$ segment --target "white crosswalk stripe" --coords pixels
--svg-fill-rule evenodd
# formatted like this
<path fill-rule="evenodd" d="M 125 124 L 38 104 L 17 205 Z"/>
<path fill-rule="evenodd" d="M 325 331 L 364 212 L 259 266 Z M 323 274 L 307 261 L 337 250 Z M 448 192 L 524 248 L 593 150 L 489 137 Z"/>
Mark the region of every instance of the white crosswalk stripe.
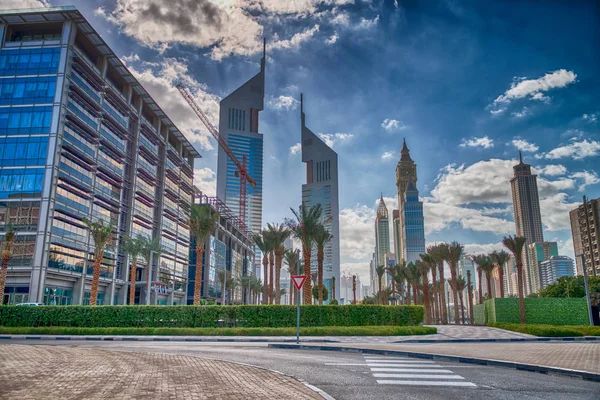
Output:
<path fill-rule="evenodd" d="M 466 381 L 465 378 L 457 374 L 443 366 L 438 365 L 433 361 L 412 359 L 404 357 L 382 357 L 364 356 L 365 361 L 377 383 L 384 385 L 426 386 L 467 387 L 477 387 L 476 384 Z"/>

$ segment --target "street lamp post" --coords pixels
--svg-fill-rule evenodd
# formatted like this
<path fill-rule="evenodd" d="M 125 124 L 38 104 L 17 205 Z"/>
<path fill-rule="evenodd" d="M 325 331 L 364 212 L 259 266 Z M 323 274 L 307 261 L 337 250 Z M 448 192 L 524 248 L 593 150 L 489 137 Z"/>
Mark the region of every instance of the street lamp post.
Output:
<path fill-rule="evenodd" d="M 152 251 L 150 252 L 149 269 L 149 280 L 152 285 L 153 264 L 153 255 L 155 252 L 156 251 Z M 150 305 L 150 289 L 149 287 L 146 293 L 146 305 Z"/>
<path fill-rule="evenodd" d="M 585 258 L 584 254 L 580 254 L 580 255 L 582 262 L 584 280 L 585 294 L 588 313 L 590 325 L 594 325 L 590 296 L 589 289 L 587 271 L 585 262 Z"/>

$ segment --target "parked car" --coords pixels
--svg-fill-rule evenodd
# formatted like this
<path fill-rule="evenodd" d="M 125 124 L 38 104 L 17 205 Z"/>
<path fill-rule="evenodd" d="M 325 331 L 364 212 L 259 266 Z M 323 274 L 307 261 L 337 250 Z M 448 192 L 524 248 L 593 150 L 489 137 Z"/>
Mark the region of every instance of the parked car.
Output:
<path fill-rule="evenodd" d="M 45 305 L 42 303 L 38 303 L 29 302 L 25 303 L 19 303 L 15 305 L 22 306 L 41 306 Z"/>

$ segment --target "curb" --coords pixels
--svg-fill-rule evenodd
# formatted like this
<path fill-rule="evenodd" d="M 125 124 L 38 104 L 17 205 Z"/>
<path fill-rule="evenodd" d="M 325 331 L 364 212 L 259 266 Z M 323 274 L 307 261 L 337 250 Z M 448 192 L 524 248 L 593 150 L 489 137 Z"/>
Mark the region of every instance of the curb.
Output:
<path fill-rule="evenodd" d="M 75 341 L 79 340 L 86 341 L 135 341 L 176 342 L 211 342 L 216 343 L 220 342 L 261 343 L 295 343 L 297 339 L 271 339 L 235 337 L 229 338 L 199 338 L 180 336 L 182 337 L 160 337 L 128 336 L 76 336 L 32 335 L 0 335 L 0 340 L 38 340 Z M 337 340 L 309 339 L 303 339 L 302 342 L 315 343 L 341 343 Z"/>
<path fill-rule="evenodd" d="M 402 341 L 402 340 L 391 342 L 395 344 L 410 343 L 420 343 L 424 344 L 441 343 L 487 343 L 496 342 L 500 343 L 523 342 L 547 342 L 552 341 L 573 342 L 600 341 L 600 336 L 586 336 L 582 337 L 545 337 L 523 338 L 500 338 L 494 339 L 490 338 L 488 339 L 484 338 L 478 339 L 434 339 L 436 340 L 428 339 L 411 339 Z"/>
<path fill-rule="evenodd" d="M 565 376 L 582 378 L 584 380 L 600 382 L 600 374 L 589 372 L 556 367 L 538 365 L 498 360 L 491 360 L 478 358 L 426 353 L 413 352 L 397 350 L 390 350 L 370 349 L 354 347 L 302 345 L 278 343 L 273 343 L 268 345 L 269 348 L 286 349 L 314 350 L 327 351 L 356 352 L 365 354 L 401 356 L 443 361 L 499 367 L 504 367 L 513 369 L 546 374 L 551 373 Z"/>

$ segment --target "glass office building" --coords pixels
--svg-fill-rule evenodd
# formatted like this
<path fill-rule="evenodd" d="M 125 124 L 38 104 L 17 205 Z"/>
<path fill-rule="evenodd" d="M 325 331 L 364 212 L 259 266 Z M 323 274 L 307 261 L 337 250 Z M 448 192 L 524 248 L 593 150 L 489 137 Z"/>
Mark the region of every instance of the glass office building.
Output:
<path fill-rule="evenodd" d="M 420 259 L 420 254 L 425 253 L 424 217 L 423 212 L 423 204 L 419 199 L 419 193 L 413 180 L 410 179 L 404 193 L 404 200 L 401 205 L 402 209 L 401 211 L 403 215 L 402 220 L 403 227 L 402 228 L 404 242 L 403 251 L 404 249 L 403 257 L 406 262 L 415 262 Z"/>
<path fill-rule="evenodd" d="M 3 300 L 8 303 L 37 302 L 60 305 L 89 303 L 94 246 L 83 220 L 102 221 L 114 227 L 113 239 L 105 249 L 101 270 L 98 299 L 98 304 L 126 304 L 130 286 L 136 291 L 136 303 L 145 298 L 146 267 L 141 259 L 134 283 L 130 285 L 128 273 L 129 260 L 121 246 L 124 235 L 161 236 L 162 253 L 153 260 L 152 304 L 177 304 L 185 301 L 190 233 L 188 224 L 192 195 L 193 161 L 199 154 L 109 48 L 75 7 L 55 7 L 46 9 L 0 11 L 0 235 L 10 223 L 17 233 Z"/>

